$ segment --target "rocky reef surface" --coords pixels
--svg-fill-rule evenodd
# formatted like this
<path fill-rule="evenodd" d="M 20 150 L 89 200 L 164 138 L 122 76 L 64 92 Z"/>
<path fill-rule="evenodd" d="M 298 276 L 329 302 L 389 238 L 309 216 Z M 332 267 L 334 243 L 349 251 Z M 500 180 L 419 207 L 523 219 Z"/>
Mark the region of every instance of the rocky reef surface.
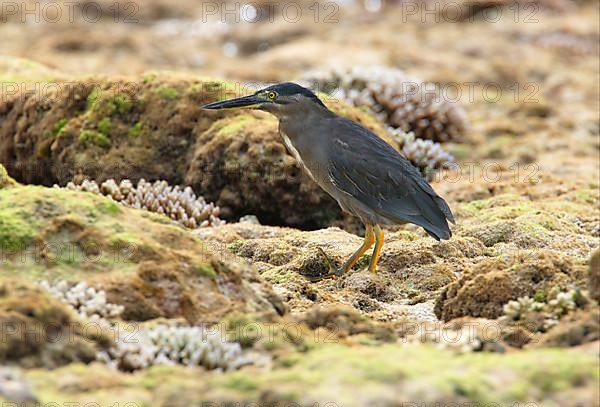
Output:
<path fill-rule="evenodd" d="M 600 197 L 597 5 L 586 1 L 536 1 L 536 25 L 515 20 L 515 4 L 501 1 L 458 4 L 465 13 L 458 20 L 438 9 L 436 16 L 408 15 L 400 5 L 340 3 L 337 25 L 311 18 L 292 24 L 277 18 L 277 7 L 255 24 L 197 24 L 198 10 L 189 2 L 158 0 L 138 3 L 139 25 L 113 24 L 111 17 L 94 24 L 59 22 L 24 26 L 15 15 L 0 9 L 0 53 L 28 58 L 0 56 L 0 300 L 0 401 L 9 403 L 81 403 L 179 406 L 202 405 L 396 406 L 400 405 L 599 406 Z M 389 226 L 377 274 L 364 271 L 371 254 L 365 254 L 350 274 L 318 281 L 333 263 L 338 266 L 361 244 L 361 228 L 305 175 L 279 141 L 276 119 L 257 111 L 204 112 L 201 104 L 253 91 L 257 83 L 302 78 L 310 71 L 339 72 L 363 78 L 358 89 L 348 80 L 348 102 L 322 92 L 319 96 L 335 111 L 362 123 L 415 162 L 453 209 L 457 221 L 451 241 L 436 242 L 414 225 Z M 361 74 L 368 71 L 415 77 L 442 92 L 460 88 L 463 96 L 437 110 L 396 100 L 399 84 L 386 95 L 377 91 L 391 84 L 386 75 Z M 501 10 L 505 18 L 491 22 L 486 11 Z M 99 6 L 108 14 L 115 2 L 100 1 Z M 298 3 L 307 17 L 312 4 Z"/>
<path fill-rule="evenodd" d="M 180 405 L 203 402 L 294 402 L 305 405 L 326 401 L 346 406 L 371 404 L 394 405 L 400 392 L 407 401 L 505 403 L 530 401 L 553 406 L 576 400 L 577 405 L 592 405 L 598 396 L 597 347 L 600 332 L 597 298 L 597 267 L 590 265 L 590 255 L 598 246 L 598 190 L 593 184 L 559 185 L 496 183 L 497 192 L 482 192 L 483 185 L 459 184 L 447 192 L 458 221 L 452 241 L 436 242 L 412 225 L 388 232 L 378 274 L 363 270 L 370 257 L 366 254 L 351 273 L 336 279 L 312 281 L 328 272 L 328 258 L 339 265 L 360 243 L 360 238 L 336 227 L 312 231 L 247 223 L 235 223 L 190 230 L 162 214 L 121 205 L 110 197 L 83 191 L 18 184 L 2 166 L 0 241 L 3 248 L 0 318 L 15 329 L 0 353 L 3 362 L 14 365 L 0 384 L 0 393 L 5 399 L 109 403 L 117 398 L 143 404 Z M 41 333 L 33 340 L 23 333 L 27 330 Z"/>

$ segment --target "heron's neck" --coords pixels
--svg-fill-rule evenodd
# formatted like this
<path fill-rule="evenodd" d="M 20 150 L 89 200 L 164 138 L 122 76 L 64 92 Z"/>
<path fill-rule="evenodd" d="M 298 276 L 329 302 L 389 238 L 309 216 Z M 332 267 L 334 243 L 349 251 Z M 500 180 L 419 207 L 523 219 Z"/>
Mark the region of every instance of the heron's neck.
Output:
<path fill-rule="evenodd" d="M 284 112 L 280 115 L 278 115 L 280 125 L 279 126 L 280 130 L 284 133 L 293 141 L 301 137 L 306 139 L 308 135 L 315 134 L 315 131 L 311 131 L 313 127 L 318 126 L 320 121 L 330 118 L 336 115 L 325 107 L 312 103 L 310 104 L 306 104 L 289 112 Z"/>

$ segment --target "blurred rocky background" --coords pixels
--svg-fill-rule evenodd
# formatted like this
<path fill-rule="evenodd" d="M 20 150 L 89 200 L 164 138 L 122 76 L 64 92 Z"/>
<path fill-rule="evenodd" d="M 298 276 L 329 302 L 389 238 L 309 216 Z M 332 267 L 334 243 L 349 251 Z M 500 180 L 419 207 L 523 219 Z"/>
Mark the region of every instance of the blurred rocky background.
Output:
<path fill-rule="evenodd" d="M 185 406 L 206 402 L 345 406 L 474 403 L 484 405 L 597 406 L 599 397 L 600 161 L 599 14 L 597 2 L 582 0 L 494 1 L 405 0 L 240 2 L 155 0 L 47 1 L 2 1 L 0 16 L 0 400 L 27 405 L 53 402 Z M 280 142 L 275 118 L 255 111 L 209 112 L 198 109 L 203 103 L 251 92 L 267 83 L 295 80 L 313 88 L 331 109 L 365 125 L 411 160 L 451 206 L 457 220 L 452 240 L 437 243 L 411 224 L 389 228 L 378 274 L 363 271 L 370 258 L 366 254 L 352 273 L 335 280 L 313 282 L 329 270 L 326 255 L 339 265 L 360 243 L 361 228 L 305 175 Z"/>

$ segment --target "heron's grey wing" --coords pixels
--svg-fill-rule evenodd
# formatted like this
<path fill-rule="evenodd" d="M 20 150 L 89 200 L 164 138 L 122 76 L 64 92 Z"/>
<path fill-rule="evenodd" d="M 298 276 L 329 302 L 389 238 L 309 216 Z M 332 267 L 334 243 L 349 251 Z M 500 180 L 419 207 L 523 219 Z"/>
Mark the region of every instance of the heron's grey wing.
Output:
<path fill-rule="evenodd" d="M 388 144 L 367 129 L 347 119 L 336 118 L 337 125 L 331 127 L 336 129 L 329 137 L 330 156 L 329 173 L 332 182 L 345 193 L 352 196 L 381 216 L 399 222 L 411 222 L 423 227 L 436 239 L 446 239 L 452 236 L 446 220 L 454 222 L 451 211 L 446 202 L 440 197 L 435 192 L 415 167 Z"/>

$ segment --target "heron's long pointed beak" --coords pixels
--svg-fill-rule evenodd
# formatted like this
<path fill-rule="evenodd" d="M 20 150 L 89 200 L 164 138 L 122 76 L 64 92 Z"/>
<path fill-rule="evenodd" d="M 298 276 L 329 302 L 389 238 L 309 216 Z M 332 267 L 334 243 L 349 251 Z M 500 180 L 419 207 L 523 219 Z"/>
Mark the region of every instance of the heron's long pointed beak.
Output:
<path fill-rule="evenodd" d="M 259 98 L 255 95 L 251 95 L 233 99 L 232 99 L 211 103 L 201 106 L 202 109 L 211 109 L 215 110 L 220 109 L 246 108 L 254 108 L 265 102 L 265 101 Z"/>

